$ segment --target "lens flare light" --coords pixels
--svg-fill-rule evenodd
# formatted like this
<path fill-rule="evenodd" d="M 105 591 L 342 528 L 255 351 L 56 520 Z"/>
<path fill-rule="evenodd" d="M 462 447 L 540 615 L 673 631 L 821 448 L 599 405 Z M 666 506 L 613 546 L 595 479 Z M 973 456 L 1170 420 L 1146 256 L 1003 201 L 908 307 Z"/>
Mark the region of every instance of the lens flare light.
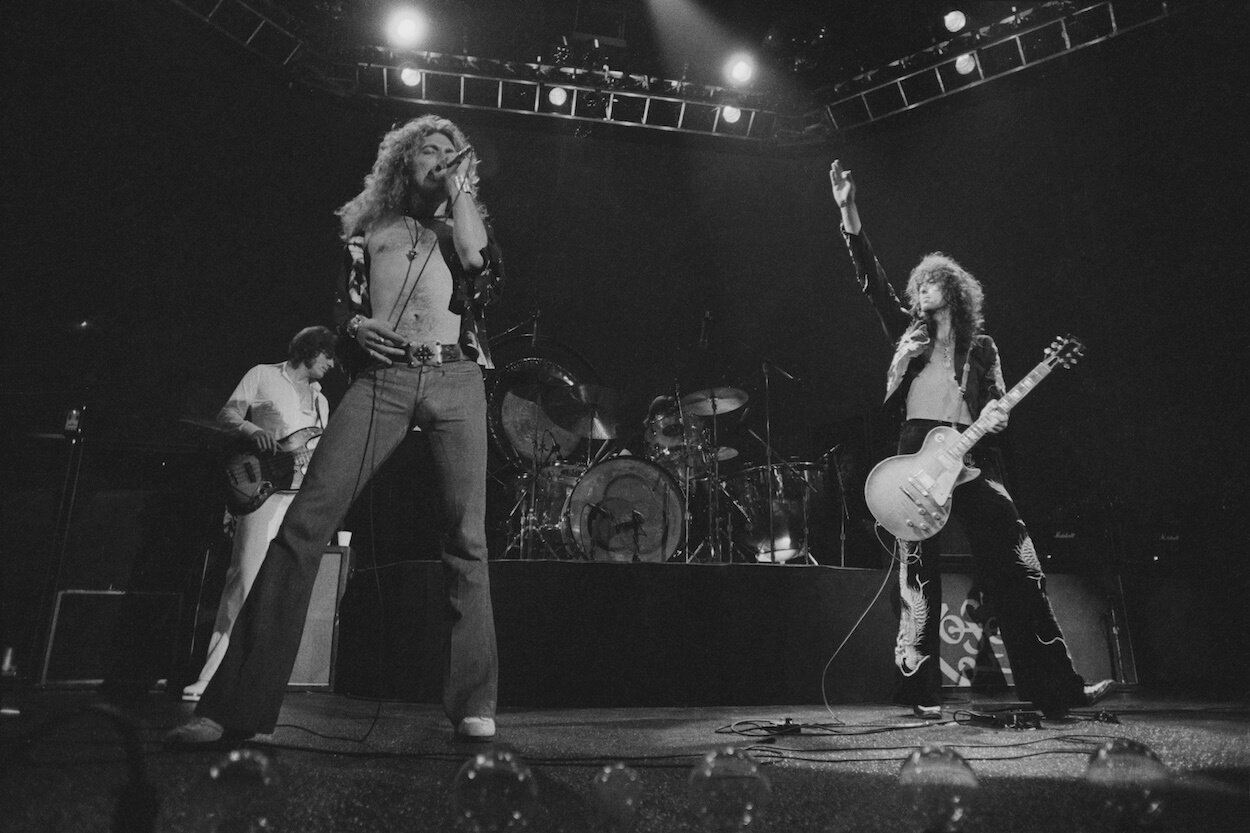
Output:
<path fill-rule="evenodd" d="M 424 39 L 428 29 L 428 23 L 424 15 L 417 9 L 413 7 L 404 7 L 394 11 L 388 21 L 386 28 L 388 42 L 394 47 L 400 49 L 406 49 L 414 47 Z"/>

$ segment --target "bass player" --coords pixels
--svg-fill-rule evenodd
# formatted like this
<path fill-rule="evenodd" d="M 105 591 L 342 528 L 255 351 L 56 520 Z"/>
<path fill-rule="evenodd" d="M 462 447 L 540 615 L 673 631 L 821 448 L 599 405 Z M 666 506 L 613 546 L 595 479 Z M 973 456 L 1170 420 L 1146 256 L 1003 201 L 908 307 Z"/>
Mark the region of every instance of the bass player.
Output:
<path fill-rule="evenodd" d="M 946 424 L 962 431 L 988 411 L 991 432 L 1000 433 L 1007 425 L 1007 411 L 997 403 L 1005 390 L 996 343 L 982 331 L 983 290 L 979 281 L 949 256 L 938 252 L 927 255 L 912 269 L 906 289 L 906 307 L 899 300 L 861 227 L 853 178 L 835 159 L 829 173 L 833 195 L 841 212 L 842 230 L 861 288 L 873 305 L 895 350 L 887 375 L 886 408 L 898 407 L 904 419 L 898 443 L 898 454 L 916 453 L 933 427 Z M 1092 705 L 1112 692 L 1112 680 L 1088 684 L 1077 674 L 1045 590 L 1045 578 L 1034 546 L 992 458 L 977 459 L 982 475 L 954 488 L 952 510 L 967 534 L 980 587 L 997 618 L 1018 694 L 1051 718 L 1062 717 L 1070 708 Z M 900 606 L 900 625 L 895 647 L 895 701 L 912 706 L 917 717 L 941 719 L 941 681 L 940 658 L 941 580 L 937 539 L 898 541 Z"/>
<path fill-rule="evenodd" d="M 335 366 L 336 334 L 327 327 L 315 326 L 302 329 L 289 343 L 287 361 L 254 366 L 243 377 L 217 415 L 217 421 L 227 432 L 245 441 L 259 455 L 271 455 L 280 449 L 281 440 L 306 428 L 322 429 L 329 418 L 328 402 L 321 392 L 320 380 Z M 182 700 L 198 702 L 226 652 L 233 626 L 267 551 L 295 495 L 295 488 L 273 492 L 253 511 L 236 517 L 231 558 L 206 659 L 196 681 L 183 688 Z"/>

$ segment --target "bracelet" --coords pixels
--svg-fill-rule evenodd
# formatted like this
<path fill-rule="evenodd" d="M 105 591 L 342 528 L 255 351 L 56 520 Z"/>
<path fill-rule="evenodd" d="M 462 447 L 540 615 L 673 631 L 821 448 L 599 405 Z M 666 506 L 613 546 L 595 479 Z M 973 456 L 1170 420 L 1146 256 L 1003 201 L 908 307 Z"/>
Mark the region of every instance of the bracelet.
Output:
<path fill-rule="evenodd" d="M 345 331 L 350 338 L 355 338 L 362 323 L 367 320 L 365 316 L 358 314 L 350 319 L 345 326 Z"/>

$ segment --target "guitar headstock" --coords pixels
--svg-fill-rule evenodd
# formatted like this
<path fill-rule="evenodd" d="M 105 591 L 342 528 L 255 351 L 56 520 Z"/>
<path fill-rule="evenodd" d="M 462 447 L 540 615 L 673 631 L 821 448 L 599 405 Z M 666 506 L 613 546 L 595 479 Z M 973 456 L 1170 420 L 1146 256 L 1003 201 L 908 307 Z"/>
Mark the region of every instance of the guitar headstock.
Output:
<path fill-rule="evenodd" d="M 1046 363 L 1052 367 L 1057 365 L 1066 368 L 1073 366 L 1085 353 L 1085 346 L 1077 337 L 1070 335 L 1058 336 L 1045 351 L 1047 357 Z"/>

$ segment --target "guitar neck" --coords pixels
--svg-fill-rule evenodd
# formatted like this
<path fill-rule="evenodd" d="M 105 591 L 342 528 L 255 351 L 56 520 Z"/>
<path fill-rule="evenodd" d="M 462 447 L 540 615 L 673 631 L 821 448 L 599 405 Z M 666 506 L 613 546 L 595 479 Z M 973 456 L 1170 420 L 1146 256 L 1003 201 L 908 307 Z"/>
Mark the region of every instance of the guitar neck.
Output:
<path fill-rule="evenodd" d="M 1053 361 L 1048 358 L 1040 363 L 999 400 L 999 405 L 1004 412 L 1008 412 L 1023 399 L 1043 379 L 1050 373 L 1054 365 Z M 954 459 L 962 459 L 987 432 L 991 421 L 988 414 L 983 413 L 974 423 L 960 435 L 960 439 L 946 450 Z"/>

